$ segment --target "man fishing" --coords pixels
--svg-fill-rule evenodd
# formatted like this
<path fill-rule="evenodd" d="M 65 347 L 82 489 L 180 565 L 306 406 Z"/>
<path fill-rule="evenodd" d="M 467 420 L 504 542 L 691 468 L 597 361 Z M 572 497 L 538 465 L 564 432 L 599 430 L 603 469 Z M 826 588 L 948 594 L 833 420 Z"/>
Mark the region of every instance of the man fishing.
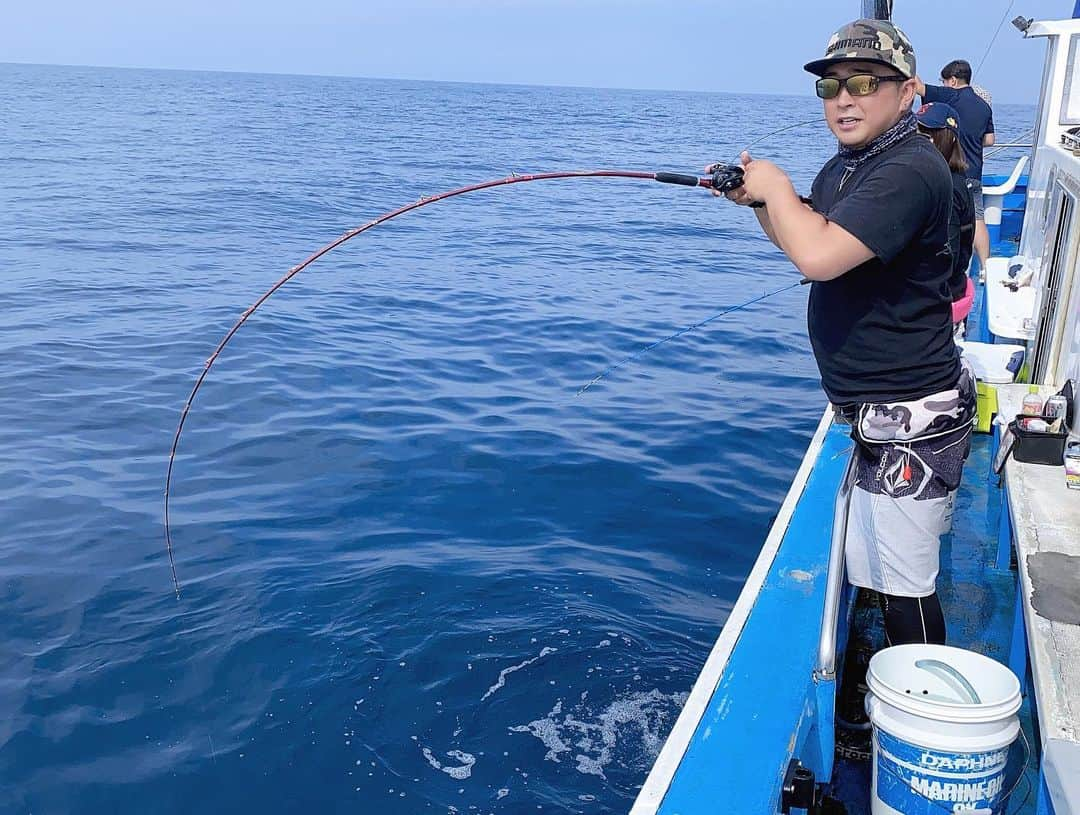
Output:
<path fill-rule="evenodd" d="M 814 181 L 809 206 L 800 199 L 787 175 L 772 163 L 743 154 L 744 185 L 726 196 L 737 204 L 753 206 L 762 230 L 811 283 L 807 327 L 825 391 L 840 418 L 851 424 L 855 444 L 854 481 L 849 512 L 846 560 L 849 582 L 877 591 L 882 599 L 888 644 L 946 641 L 945 621 L 936 591 L 940 536 L 951 528 L 953 500 L 968 451 L 974 405 L 974 382 L 962 367 L 952 334 L 949 280 L 951 261 L 947 245 L 952 186 L 949 168 L 932 143 L 918 135 L 911 109 L 916 90 L 915 54 L 905 34 L 889 21 L 858 20 L 843 27 L 830 38 L 825 56 L 804 66 L 818 77 L 815 91 L 823 101 L 825 121 L 838 141 L 838 154 L 828 161 Z"/>

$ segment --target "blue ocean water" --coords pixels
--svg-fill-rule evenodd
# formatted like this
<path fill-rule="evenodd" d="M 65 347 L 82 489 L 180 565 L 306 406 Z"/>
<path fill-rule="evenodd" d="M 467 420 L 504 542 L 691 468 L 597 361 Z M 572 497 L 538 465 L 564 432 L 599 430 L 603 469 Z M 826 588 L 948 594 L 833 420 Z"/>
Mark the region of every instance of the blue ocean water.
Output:
<path fill-rule="evenodd" d="M 701 191 L 619 179 L 540 182 L 476 193 L 412 213 L 359 237 L 305 270 L 262 307 L 225 350 L 196 401 L 177 458 L 172 507 L 181 599 L 172 594 L 161 523 L 166 458 L 183 402 L 214 345 L 245 308 L 292 265 L 345 230 L 427 194 L 512 173 L 602 167 L 693 172 L 783 125 L 816 117 L 820 103 L 807 98 L 430 83 L 330 78 L 0 65 L 5 114 L 0 134 L 0 308 L 6 352 L 0 389 L 0 811 L 20 813 L 357 812 L 622 812 L 627 810 L 740 590 L 824 405 L 804 331 L 805 288 L 792 289 L 655 348 L 577 395 L 598 372 L 683 327 L 793 281 L 795 273 L 754 228 L 753 216 Z M 754 149 L 785 166 L 803 191 L 834 146 L 822 124 L 785 131 Z M 998 106 L 998 132 L 1008 136 L 1029 126 L 1031 108 Z"/>

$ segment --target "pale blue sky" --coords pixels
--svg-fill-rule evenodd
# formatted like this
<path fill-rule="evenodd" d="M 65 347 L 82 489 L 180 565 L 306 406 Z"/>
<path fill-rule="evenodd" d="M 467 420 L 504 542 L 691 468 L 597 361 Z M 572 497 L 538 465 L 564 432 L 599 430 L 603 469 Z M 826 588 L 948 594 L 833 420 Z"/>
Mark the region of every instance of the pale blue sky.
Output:
<path fill-rule="evenodd" d="M 272 0 L 187 0 L 162 6 L 145 0 L 55 0 L 47 3 L 8 3 L 0 33 L 0 61 L 135 67 L 153 67 L 580 86 L 810 94 L 810 83 L 800 66 L 820 53 L 833 28 L 859 15 L 860 0 L 445 0 L 312 0 L 285 3 Z M 1010 0 L 895 0 L 894 18 L 914 41 L 923 76 L 933 81 L 944 63 L 957 56 L 978 64 Z M 995 102 L 1035 102 L 1045 48 L 1043 40 L 1027 41 L 1006 21 L 977 81 L 992 91 Z M 1073 0 L 1013 0 L 1008 20 L 1020 14 L 1041 19 L 1070 17 Z"/>

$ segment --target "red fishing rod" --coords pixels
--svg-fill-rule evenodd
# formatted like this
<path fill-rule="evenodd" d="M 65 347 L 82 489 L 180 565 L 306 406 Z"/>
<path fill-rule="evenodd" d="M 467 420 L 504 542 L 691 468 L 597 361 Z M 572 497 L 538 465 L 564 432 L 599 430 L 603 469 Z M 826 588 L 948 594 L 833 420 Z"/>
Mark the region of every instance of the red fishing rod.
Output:
<path fill-rule="evenodd" d="M 316 251 L 281 277 L 244 312 L 224 336 L 206 362 L 183 408 L 169 454 L 164 496 L 164 522 L 167 551 L 173 584 L 178 599 L 180 592 L 173 551 L 170 522 L 170 490 L 175 458 L 184 425 L 196 395 L 214 363 L 224 348 L 240 328 L 263 303 L 288 281 L 316 260 L 352 238 L 400 215 L 449 198 L 494 187 L 544 180 L 575 178 L 623 178 L 647 180 L 691 187 L 702 187 L 722 193 L 736 189 L 743 184 L 743 168 L 735 164 L 713 164 L 711 176 L 701 177 L 696 175 L 667 172 L 643 172 L 616 170 L 571 171 L 516 175 L 462 187 L 421 199 L 380 216 L 345 233 Z"/>

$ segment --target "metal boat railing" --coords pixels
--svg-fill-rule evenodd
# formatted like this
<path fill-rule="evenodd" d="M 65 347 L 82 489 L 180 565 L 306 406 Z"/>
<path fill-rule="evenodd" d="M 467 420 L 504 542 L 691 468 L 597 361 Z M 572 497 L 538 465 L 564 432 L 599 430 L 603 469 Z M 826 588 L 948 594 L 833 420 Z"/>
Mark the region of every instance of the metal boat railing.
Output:
<path fill-rule="evenodd" d="M 893 3 L 892 0 L 862 0 L 862 17 L 865 19 L 880 19 L 887 20 L 891 19 L 891 15 Z"/>
<path fill-rule="evenodd" d="M 845 548 L 851 492 L 855 480 L 854 476 L 857 450 L 853 449 L 835 498 L 828 570 L 826 580 L 826 590 L 815 677 L 818 681 L 830 681 L 835 679 L 837 657 L 836 653 L 840 603 L 844 588 L 845 574 Z"/>
<path fill-rule="evenodd" d="M 1034 147 L 1034 144 L 1029 142 L 1015 142 L 1011 143 L 1004 143 L 999 145 L 995 145 L 994 149 L 985 154 L 984 158 L 994 155 L 996 153 L 1008 148 L 1030 148 Z"/>

